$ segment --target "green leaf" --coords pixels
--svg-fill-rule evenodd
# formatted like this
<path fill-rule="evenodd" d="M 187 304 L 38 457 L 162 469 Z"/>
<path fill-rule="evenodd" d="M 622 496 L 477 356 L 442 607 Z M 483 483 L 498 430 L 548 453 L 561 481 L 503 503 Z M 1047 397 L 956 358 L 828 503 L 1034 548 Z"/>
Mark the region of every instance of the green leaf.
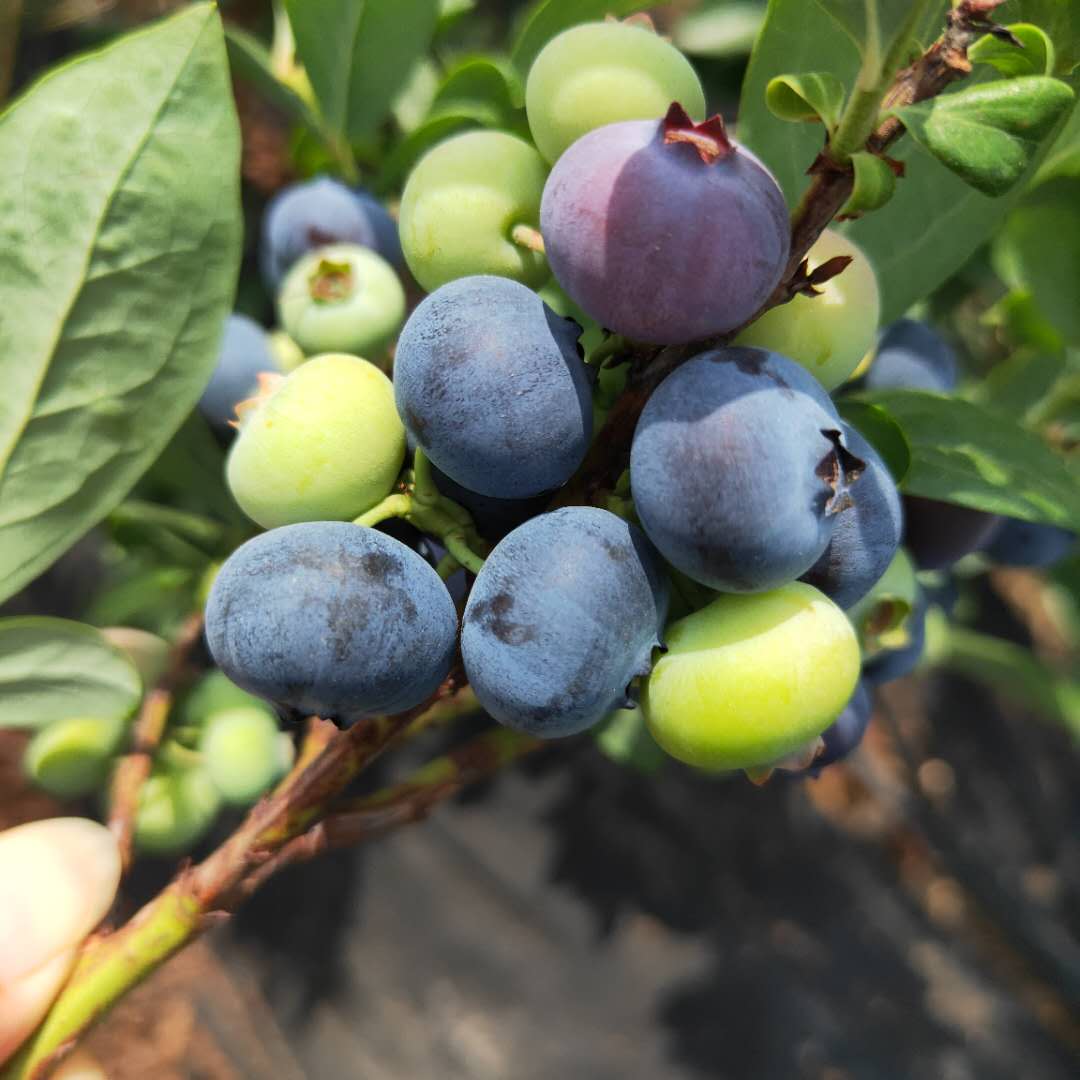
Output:
<path fill-rule="evenodd" d="M 978 386 L 975 398 L 977 402 L 1004 414 L 1016 422 L 1030 425 L 1038 422 L 1043 406 L 1067 371 L 1067 364 L 1064 355 L 1044 355 L 1024 351 L 994 366 Z"/>
<path fill-rule="evenodd" d="M 766 87 L 766 103 L 771 112 L 780 119 L 801 122 L 822 122 L 831 133 L 839 121 L 845 98 L 844 85 L 833 75 L 826 72 L 797 75 L 784 74 L 771 79 Z"/>
<path fill-rule="evenodd" d="M 1006 28 L 1021 42 L 1019 47 L 1013 43 L 999 39 L 991 35 L 984 36 L 968 50 L 968 57 L 974 63 L 989 64 L 1006 77 L 1054 74 L 1055 58 L 1053 44 L 1043 30 L 1031 24 L 1017 23 Z"/>
<path fill-rule="evenodd" d="M 450 70 L 437 90 L 430 111 L 431 117 L 446 114 L 463 114 L 486 117 L 485 125 L 495 127 L 506 127 L 514 125 L 521 111 L 524 91 L 521 82 L 513 68 L 488 57 L 475 57 L 463 61 Z"/>
<path fill-rule="evenodd" d="M 664 764 L 668 757 L 652 737 L 646 725 L 643 714 L 638 705 L 631 709 L 615 709 L 597 728 L 594 736 L 599 748 L 606 756 L 620 764 L 647 774 L 656 773 Z"/>
<path fill-rule="evenodd" d="M 906 138 L 888 152 L 906 165 L 906 173 L 887 209 L 841 227 L 872 259 L 882 293 L 882 322 L 892 321 L 951 277 L 996 232 L 1010 204 L 1022 194 L 1020 185 L 1002 201 L 981 195 Z M 793 208 L 807 186 L 806 170 L 821 149 L 821 132 L 808 125 L 790 125 L 774 118 L 765 104 L 765 88 L 772 77 L 793 70 L 829 71 L 849 86 L 858 72 L 859 56 L 847 36 L 839 32 L 823 9 L 804 0 L 770 0 L 767 18 L 746 74 L 738 117 L 738 138 L 764 160 L 777 178 Z M 946 4 L 941 2 L 934 26 L 942 27 Z M 1018 13 L 1011 21 L 1036 21 Z M 927 37 L 936 36 L 936 29 L 929 29 Z"/>
<path fill-rule="evenodd" d="M 0 618 L 0 728 L 38 729 L 55 721 L 71 717 L 122 719 L 133 713 L 142 695 L 141 679 L 133 663 L 97 629 L 77 622 L 49 617 Z"/>
<path fill-rule="evenodd" d="M 1066 465 L 1035 435 L 1021 427 L 1006 422 L 1003 416 L 973 403 L 924 391 L 895 390 L 859 395 L 860 400 L 879 406 L 901 427 L 911 452 L 911 463 L 902 486 L 909 493 L 1021 519 L 1080 529 L 1080 487 Z"/>
<path fill-rule="evenodd" d="M 1080 5 L 1074 0 L 1011 0 L 994 13 L 998 21 L 1027 23 L 1039 26 L 1053 43 L 1055 58 L 1054 74 L 1067 75 L 1080 63 Z"/>
<path fill-rule="evenodd" d="M 932 10 L 912 19 L 917 0 L 816 0 L 817 5 L 826 12 L 847 34 L 863 57 L 865 71 L 874 79 L 883 74 L 882 67 L 886 57 L 902 37 L 908 40 L 924 40 L 929 25 L 940 24 L 938 4 L 931 4 Z"/>
<path fill-rule="evenodd" d="M 1059 331 L 1050 323 L 1039 309 L 1030 293 L 1022 289 L 1014 288 L 985 313 L 983 320 L 986 324 L 999 330 L 1007 341 L 1018 347 L 1029 346 L 1044 354 L 1061 354 L 1065 348 L 1065 342 Z M 991 379 L 999 368 L 995 368 L 990 374 Z"/>
<path fill-rule="evenodd" d="M 865 151 L 860 151 L 850 155 L 855 174 L 852 194 L 839 211 L 839 217 L 848 217 L 879 209 L 890 201 L 895 194 L 897 182 L 896 174 L 887 162 L 880 157 Z"/>
<path fill-rule="evenodd" d="M 1040 76 L 1028 76 L 979 85 L 890 111 L 902 121 L 909 134 L 948 168 L 985 195 L 998 196 L 1005 194 L 1019 181 L 1032 162 L 1041 142 L 1050 135 L 1074 104 L 1074 90 L 1061 80 Z"/>
<path fill-rule="evenodd" d="M 911 450 L 903 431 L 893 418 L 883 409 L 863 401 L 848 398 L 839 400 L 837 406 L 842 418 L 851 425 L 878 451 L 897 484 L 901 484 L 908 472 L 911 464 Z"/>
<path fill-rule="evenodd" d="M 764 17 L 764 5 L 754 0 L 731 0 L 690 12 L 678 19 L 671 31 L 673 43 L 683 52 L 689 55 L 718 59 L 736 58 L 749 54 L 760 30 Z"/>
<path fill-rule="evenodd" d="M 317 133 L 322 132 L 322 122 L 309 103 L 291 87 L 282 82 L 272 71 L 270 52 L 255 36 L 235 26 L 225 27 L 226 43 L 231 66 L 234 73 L 251 84 L 267 101 L 278 109 L 293 122 L 298 123 Z"/>
<path fill-rule="evenodd" d="M 995 244 L 995 262 L 1012 284 L 1030 292 L 1038 309 L 1069 344 L 1080 344 L 1080 178 L 1061 177 L 1041 184 L 1030 192 L 1009 214 Z"/>
<path fill-rule="evenodd" d="M 0 117 L 0 228 L 0 377 L 0 598 L 16 591 L 115 506 L 160 452 L 195 403 L 215 363 L 223 321 L 231 305 L 240 254 L 239 140 L 221 24 L 214 8 L 200 4 L 48 74 Z"/>
<path fill-rule="evenodd" d="M 414 66 L 407 83 L 396 96 L 392 106 L 392 111 L 394 118 L 402 132 L 408 133 L 416 129 L 427 116 L 433 102 L 441 80 L 441 69 L 433 60 L 423 59 Z"/>
<path fill-rule="evenodd" d="M 359 139 L 372 136 L 389 113 L 393 101 L 408 82 L 415 63 L 424 55 L 430 45 L 438 17 L 438 0 L 284 0 L 294 33 L 297 55 L 305 67 L 325 119 L 332 130 Z"/>
<path fill-rule="evenodd" d="M 1070 176 L 1080 178 L 1080 108 L 1074 107 L 1068 122 L 1054 141 L 1047 154 L 1032 183 L 1036 185 L 1046 180 L 1059 176 Z"/>
<path fill-rule="evenodd" d="M 647 0 L 537 0 L 529 10 L 523 21 L 521 30 L 512 48 L 511 55 L 512 62 L 522 76 L 526 76 L 535 58 L 548 41 L 562 31 L 580 23 L 602 20 L 609 15 L 623 17 L 646 9 L 662 6 L 671 0 L 663 0 L 659 3 L 651 3 Z"/>

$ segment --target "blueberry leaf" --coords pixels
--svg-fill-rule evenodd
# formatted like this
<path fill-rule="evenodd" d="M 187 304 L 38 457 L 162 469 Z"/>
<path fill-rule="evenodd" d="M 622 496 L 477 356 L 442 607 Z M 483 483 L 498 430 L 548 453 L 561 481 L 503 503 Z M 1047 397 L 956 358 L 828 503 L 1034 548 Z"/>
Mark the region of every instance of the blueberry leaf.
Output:
<path fill-rule="evenodd" d="M 968 50 L 968 57 L 974 64 L 988 64 L 1005 77 L 1012 77 L 1053 74 L 1055 63 L 1054 47 L 1050 39 L 1041 28 L 1028 23 L 1017 23 L 1005 28 L 1020 42 L 1020 46 L 988 34 L 979 40 Z"/>
<path fill-rule="evenodd" d="M 1037 436 L 997 412 L 963 400 L 925 391 L 894 390 L 858 395 L 858 400 L 878 406 L 901 428 L 911 452 L 911 462 L 902 484 L 904 492 L 1020 519 L 1080 529 L 1080 486 L 1066 464 Z"/>
<path fill-rule="evenodd" d="M 906 166 L 905 178 L 897 182 L 895 197 L 882 212 L 869 214 L 842 227 L 873 261 L 882 293 L 882 322 L 891 322 L 953 275 L 1000 227 L 1003 216 L 1022 192 L 1023 182 L 1002 200 L 982 195 L 906 137 L 888 152 Z M 849 38 L 840 32 L 824 9 L 805 0 L 771 0 L 763 29 L 754 50 L 743 86 L 736 136 L 763 159 L 779 181 L 791 208 L 797 204 L 807 184 L 806 169 L 821 150 L 821 131 L 810 125 L 792 125 L 776 119 L 765 105 L 765 88 L 772 77 L 795 70 L 830 71 L 847 86 L 854 82 L 861 58 Z M 943 26 L 946 3 L 941 3 L 936 23 L 919 40 L 934 38 Z M 1059 162 L 1068 163 L 1071 143 L 1059 141 L 1054 150 Z M 1009 5 L 1010 21 L 1042 22 Z M 1033 174 L 1053 140 L 1046 139 L 1030 170 Z M 941 228 L 948 229 L 948 243 L 942 243 Z M 1055 38 L 1059 59 L 1061 43 Z"/>
<path fill-rule="evenodd" d="M 318 134 L 322 128 L 321 120 L 308 102 L 291 87 L 283 82 L 273 73 L 269 51 L 255 36 L 235 26 L 228 26 L 225 31 L 229 59 L 233 72 L 248 82 L 270 103 L 291 120 Z"/>
<path fill-rule="evenodd" d="M 892 110 L 915 140 L 953 172 L 983 194 L 996 197 L 1007 193 L 1024 175 L 1044 139 L 1052 133 L 1064 115 L 1072 108 L 1075 97 L 1072 87 L 1060 80 L 1043 76 L 1027 76 L 978 85 L 926 101 Z"/>
<path fill-rule="evenodd" d="M 465 110 L 487 117 L 487 127 L 510 127 L 517 121 L 523 105 L 524 90 L 516 71 L 510 66 L 488 57 L 474 57 L 461 62 L 448 72 L 436 92 L 430 112 L 431 116 Z"/>
<path fill-rule="evenodd" d="M 197 400 L 215 363 L 223 321 L 231 305 L 240 256 L 239 139 L 221 23 L 213 6 L 200 4 L 69 64 L 36 84 L 0 117 L 0 216 L 5 234 L 0 250 L 0 367 L 4 388 L 0 409 L 0 596 L 8 596 L 42 570 L 119 502 L 160 453 Z"/>
<path fill-rule="evenodd" d="M 1080 305 L 1076 302 L 1080 292 L 1080 178 L 1061 176 L 1041 184 L 1026 195 L 1007 217 L 1004 227 L 994 242 L 995 263 L 1010 284 L 1029 292 L 1038 310 L 1069 344 L 1080 344 Z"/>
<path fill-rule="evenodd" d="M 891 200 L 896 190 L 897 180 L 895 172 L 888 162 L 880 157 L 865 151 L 855 152 L 851 157 L 854 173 L 854 182 L 852 194 L 839 212 L 840 217 L 856 215 L 879 209 Z"/>
<path fill-rule="evenodd" d="M 602 20 L 607 16 L 624 17 L 646 9 L 661 6 L 648 0 L 537 0 L 528 10 L 521 23 L 522 27 L 512 47 L 511 60 L 522 76 L 526 76 L 537 55 L 550 39 L 569 27 L 586 22 Z"/>
<path fill-rule="evenodd" d="M 897 484 L 901 484 L 911 465 L 911 450 L 903 431 L 894 419 L 883 409 L 873 404 L 848 398 L 838 402 L 838 408 L 843 419 L 852 426 L 870 442 L 881 456 Z"/>
<path fill-rule="evenodd" d="M 427 52 L 438 20 L 438 0 L 284 0 L 294 34 L 297 54 L 308 74 L 325 121 L 334 132 L 360 139 L 372 136 L 389 113 L 394 99 L 407 83 L 416 62 Z"/>
<path fill-rule="evenodd" d="M 875 78 L 883 74 L 882 67 L 886 57 L 901 37 L 920 41 L 926 38 L 932 27 L 940 24 L 943 4 L 932 2 L 928 4 L 909 0 L 816 0 L 817 5 L 827 13 L 836 24 L 846 32 L 863 57 L 864 70 Z M 917 11 L 920 6 L 928 10 Z"/>
<path fill-rule="evenodd" d="M 64 619 L 44 617 L 0 618 L 0 728 L 38 729 L 54 721 L 72 717 L 90 717 L 107 720 L 129 717 L 139 703 L 143 685 L 134 664 L 96 628 Z"/>
<path fill-rule="evenodd" d="M 844 102 L 845 94 L 843 85 L 835 75 L 824 72 L 798 75 L 788 74 L 777 76 L 770 80 L 766 88 L 766 104 L 773 115 L 784 120 L 799 122 L 822 122 L 829 132 L 833 131 L 839 121 Z"/>
<path fill-rule="evenodd" d="M 1080 62 L 1080 5 L 1074 0 L 1010 0 L 995 12 L 998 21 L 1005 23 L 1016 22 L 1034 24 L 1041 28 L 1053 44 L 1054 58 L 1053 74 L 1068 75 Z"/>

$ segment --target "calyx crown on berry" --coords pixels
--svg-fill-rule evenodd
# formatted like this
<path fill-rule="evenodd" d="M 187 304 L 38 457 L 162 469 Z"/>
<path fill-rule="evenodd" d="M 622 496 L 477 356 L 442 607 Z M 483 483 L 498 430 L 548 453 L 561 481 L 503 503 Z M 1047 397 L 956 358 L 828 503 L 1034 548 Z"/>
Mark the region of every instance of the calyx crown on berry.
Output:
<path fill-rule="evenodd" d="M 688 143 L 694 147 L 705 164 L 710 164 L 728 157 L 736 150 L 727 134 L 725 125 L 721 116 L 717 114 L 699 124 L 694 122 L 679 102 L 672 102 L 662 123 L 665 144 Z"/>

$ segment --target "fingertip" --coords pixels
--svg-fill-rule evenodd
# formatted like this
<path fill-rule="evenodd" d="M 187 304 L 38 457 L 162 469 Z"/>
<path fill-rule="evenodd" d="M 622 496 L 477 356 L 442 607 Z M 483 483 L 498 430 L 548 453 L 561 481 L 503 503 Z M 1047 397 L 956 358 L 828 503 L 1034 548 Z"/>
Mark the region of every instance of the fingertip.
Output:
<path fill-rule="evenodd" d="M 121 860 L 116 840 L 104 826 L 84 818 L 54 818 L 27 824 L 0 834 L 0 910 L 5 914 L 0 926 L 0 994 L 5 987 L 35 971 L 62 951 L 75 947 L 104 917 L 113 902 L 121 875 Z"/>
<path fill-rule="evenodd" d="M 7 1060 L 41 1021 L 69 973 L 77 952 L 74 947 L 55 955 L 28 975 L 8 983 L 0 983 L 0 1064 Z"/>

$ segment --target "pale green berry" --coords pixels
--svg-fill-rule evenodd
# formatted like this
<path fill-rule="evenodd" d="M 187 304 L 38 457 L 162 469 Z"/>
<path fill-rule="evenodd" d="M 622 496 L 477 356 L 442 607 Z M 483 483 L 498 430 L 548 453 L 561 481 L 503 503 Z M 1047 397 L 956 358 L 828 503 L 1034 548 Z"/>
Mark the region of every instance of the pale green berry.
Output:
<path fill-rule="evenodd" d="M 137 851 L 153 855 L 176 855 L 190 850 L 209 830 L 221 809 L 221 796 L 206 770 L 197 766 L 176 770 L 164 769 L 153 774 L 140 789 L 135 821 L 134 840 Z"/>
<path fill-rule="evenodd" d="M 734 343 L 741 346 L 752 346 L 780 353 L 802 364 L 830 391 L 851 378 L 875 344 L 880 316 L 880 294 L 873 266 L 865 253 L 846 237 L 832 230 L 826 230 L 810 251 L 808 261 L 811 271 L 836 256 L 850 257 L 853 261 L 840 273 L 817 287 L 818 296 L 798 295 L 788 303 L 772 308 L 739 334 Z"/>
<path fill-rule="evenodd" d="M 539 153 L 524 140 L 503 132 L 473 131 L 446 140 L 429 151 L 414 168 L 405 185 L 399 215 L 399 232 L 405 258 L 416 280 L 429 292 L 459 277 L 484 274 L 506 277 L 536 288 L 550 277 L 545 255 L 514 239 L 519 225 L 536 231 L 547 168 Z"/>
<path fill-rule="evenodd" d="M 667 652 L 659 658 L 644 685 L 642 704 L 652 736 L 669 754 L 686 763 L 712 770 L 749 768 L 779 761 L 822 733 L 843 709 L 853 693 L 860 671 L 860 654 L 854 630 L 841 609 L 814 587 L 796 582 L 767 593 L 720 596 L 704 608 L 670 625 L 666 633 Z"/>
<path fill-rule="evenodd" d="M 526 107 L 531 132 L 540 152 L 552 164 L 577 139 L 594 129 L 614 122 L 663 118 L 672 102 L 679 102 L 694 120 L 704 120 L 706 105 L 702 86 L 691 64 L 673 45 L 647 28 L 616 22 L 601 22 L 576 25 L 551 39 L 533 62 L 526 84 Z"/>
<path fill-rule="evenodd" d="M 336 352 L 373 355 L 385 348 L 396 335 L 404 321 L 406 302 L 404 288 L 390 264 L 373 250 L 356 245 L 338 244 L 315 249 L 300 259 L 288 272 L 278 297 L 279 315 L 284 329 L 298 348 L 305 354 Z"/>
<path fill-rule="evenodd" d="M 114 757 L 120 749 L 126 727 L 125 721 L 117 719 L 87 718 L 69 718 L 57 721 L 37 732 L 27 747 L 24 758 L 24 768 L 28 776 L 41 788 L 57 798 L 68 799 L 83 797 L 104 785 Z"/>
<path fill-rule="evenodd" d="M 209 717 L 201 735 L 199 746 L 207 771 L 225 800 L 233 805 L 246 806 L 256 801 L 281 775 L 282 759 L 278 725 L 274 717 L 264 708 L 245 706 L 217 712 Z"/>
<path fill-rule="evenodd" d="M 297 522 L 353 519 L 387 496 L 397 479 L 405 455 L 405 431 L 396 411 L 392 383 L 375 365 L 354 356 L 331 354 L 315 357 L 284 378 L 263 378 L 264 393 L 239 407 L 240 430 L 228 457 L 226 473 L 230 490 L 245 513 L 266 529 Z"/>

